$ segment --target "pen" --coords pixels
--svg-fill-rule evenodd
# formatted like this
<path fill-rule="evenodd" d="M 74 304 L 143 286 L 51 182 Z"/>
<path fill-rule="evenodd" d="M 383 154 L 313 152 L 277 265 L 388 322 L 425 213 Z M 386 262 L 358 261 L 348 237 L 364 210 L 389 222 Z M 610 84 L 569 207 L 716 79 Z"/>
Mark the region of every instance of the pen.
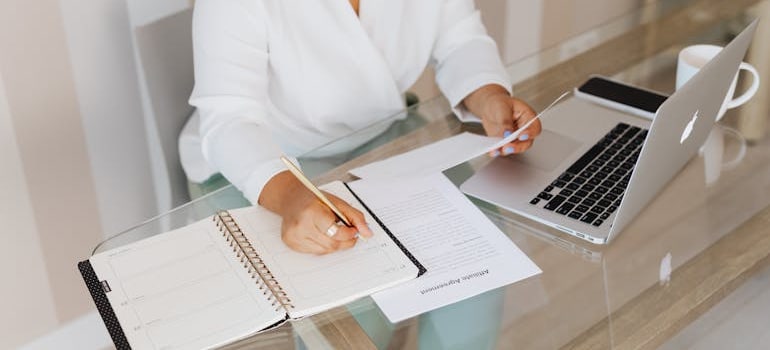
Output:
<path fill-rule="evenodd" d="M 351 227 L 352 225 L 350 221 L 344 215 L 318 188 L 314 185 L 310 181 L 293 162 L 284 156 L 281 156 L 281 159 L 285 164 L 290 172 L 308 189 L 325 205 L 335 214 L 339 220 L 343 222 L 346 226 Z"/>

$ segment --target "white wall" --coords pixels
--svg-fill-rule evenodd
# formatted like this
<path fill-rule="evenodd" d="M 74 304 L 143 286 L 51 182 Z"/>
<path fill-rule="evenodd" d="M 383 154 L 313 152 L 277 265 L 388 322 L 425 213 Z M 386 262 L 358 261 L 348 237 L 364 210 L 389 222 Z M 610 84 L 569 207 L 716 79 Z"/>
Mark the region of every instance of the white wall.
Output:
<path fill-rule="evenodd" d="M 0 219 L 5 228 L 0 231 L 0 277 L 3 281 L 0 293 L 0 349 L 15 348 L 93 312 L 94 306 L 77 272 L 76 261 L 86 258 L 95 244 L 107 237 L 159 213 L 156 185 L 163 181 L 150 155 L 156 153 L 146 123 L 145 105 L 133 37 L 134 27 L 189 7 L 188 1 L 88 0 L 3 0 L 0 4 L 0 194 Z"/>
<path fill-rule="evenodd" d="M 60 4 L 77 94 L 99 206 L 101 224 L 105 236 L 111 236 L 157 214 L 157 209 L 148 143 L 137 75 L 128 9 L 124 0 L 59 0 Z"/>
<path fill-rule="evenodd" d="M 0 220 L 4 224 L 0 234 L 0 278 L 4 279 L 0 293 L 0 309 L 4 316 L 0 316 L 0 348 L 9 348 L 19 345 L 23 340 L 36 336 L 57 325 L 58 321 L 54 310 L 53 299 L 36 226 L 14 132 L 10 112 L 8 108 L 3 80 L 0 76 L 0 162 L 2 169 L 0 176 Z M 14 330 L 7 333 L 3 330 Z"/>

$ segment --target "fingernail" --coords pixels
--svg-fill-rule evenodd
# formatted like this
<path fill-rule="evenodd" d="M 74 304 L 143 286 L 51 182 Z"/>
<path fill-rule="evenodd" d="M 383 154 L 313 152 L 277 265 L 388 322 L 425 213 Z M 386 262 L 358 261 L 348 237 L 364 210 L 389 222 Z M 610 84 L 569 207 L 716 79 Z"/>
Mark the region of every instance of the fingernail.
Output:
<path fill-rule="evenodd" d="M 504 155 L 509 155 L 514 153 L 514 147 L 509 146 L 504 149 Z"/>
<path fill-rule="evenodd" d="M 506 130 L 503 135 L 505 137 L 507 137 L 511 135 L 512 133 L 512 131 L 508 130 Z"/>
<path fill-rule="evenodd" d="M 523 112 L 519 110 L 520 111 L 516 111 L 514 115 L 514 119 L 519 119 L 523 113 Z"/>
<path fill-rule="evenodd" d="M 529 139 L 529 136 L 526 134 L 522 134 L 521 136 L 520 134 L 519 140 L 521 141 L 525 141 Z"/>
<path fill-rule="evenodd" d="M 494 158 L 499 156 L 500 155 L 500 151 L 498 150 L 494 150 L 496 151 L 490 152 L 490 157 Z"/>

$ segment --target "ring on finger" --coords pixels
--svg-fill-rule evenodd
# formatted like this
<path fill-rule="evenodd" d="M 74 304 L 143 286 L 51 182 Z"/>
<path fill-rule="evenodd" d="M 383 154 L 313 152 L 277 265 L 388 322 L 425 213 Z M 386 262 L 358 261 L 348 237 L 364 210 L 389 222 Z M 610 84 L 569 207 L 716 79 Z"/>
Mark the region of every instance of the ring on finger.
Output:
<path fill-rule="evenodd" d="M 340 227 L 339 222 L 334 222 L 327 228 L 326 232 L 325 232 L 328 237 L 332 237 L 338 232 L 339 228 Z"/>

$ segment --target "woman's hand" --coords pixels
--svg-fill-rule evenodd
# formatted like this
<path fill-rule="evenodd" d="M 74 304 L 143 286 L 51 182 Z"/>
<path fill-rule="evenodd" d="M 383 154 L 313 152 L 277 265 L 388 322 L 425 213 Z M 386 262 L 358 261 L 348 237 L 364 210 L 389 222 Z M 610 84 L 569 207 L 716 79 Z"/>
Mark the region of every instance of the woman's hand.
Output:
<path fill-rule="evenodd" d="M 357 240 L 357 234 L 367 238 L 372 236 L 362 213 L 334 195 L 325 193 L 328 199 L 351 221 L 352 227 L 337 224 L 337 219 L 333 212 L 319 200 L 291 174 L 287 171 L 276 175 L 265 185 L 259 199 L 259 204 L 276 213 L 282 217 L 282 241 L 292 249 L 299 252 L 317 254 L 325 254 L 340 250 L 348 249 L 354 246 Z M 333 237 L 327 234 L 334 233 Z"/>
<path fill-rule="evenodd" d="M 504 88 L 498 85 L 486 85 L 471 93 L 463 101 L 465 108 L 481 119 L 484 128 L 488 136 L 506 137 L 537 116 L 532 108 L 524 102 L 516 98 L 510 96 Z M 524 152 L 531 147 L 534 140 L 541 132 L 541 124 L 537 119 L 524 131 L 520 134 L 517 140 L 505 145 L 498 150 L 490 152 L 490 156 L 507 155 Z"/>

